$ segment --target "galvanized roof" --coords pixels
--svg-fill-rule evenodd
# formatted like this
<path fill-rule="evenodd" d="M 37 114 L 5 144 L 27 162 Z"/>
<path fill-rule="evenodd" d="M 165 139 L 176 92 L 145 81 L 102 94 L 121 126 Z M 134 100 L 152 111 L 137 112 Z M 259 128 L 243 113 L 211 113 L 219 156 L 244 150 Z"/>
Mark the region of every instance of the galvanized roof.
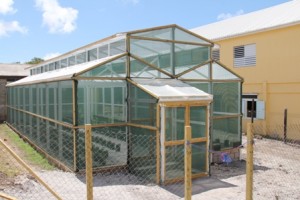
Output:
<path fill-rule="evenodd" d="M 253 12 L 238 16 L 227 19 L 195 28 L 191 29 L 190 31 L 212 40 L 216 41 L 228 38 L 230 38 L 262 31 L 270 30 L 287 26 L 295 25 L 296 24 L 300 24 L 300 0 L 293 0 L 288 2 L 271 7 Z"/>
<path fill-rule="evenodd" d="M 0 76 L 26 76 L 30 75 L 30 71 L 28 69 L 24 69 L 26 68 L 30 66 L 31 65 L 23 64 L 1 64 L 0 62 Z"/>

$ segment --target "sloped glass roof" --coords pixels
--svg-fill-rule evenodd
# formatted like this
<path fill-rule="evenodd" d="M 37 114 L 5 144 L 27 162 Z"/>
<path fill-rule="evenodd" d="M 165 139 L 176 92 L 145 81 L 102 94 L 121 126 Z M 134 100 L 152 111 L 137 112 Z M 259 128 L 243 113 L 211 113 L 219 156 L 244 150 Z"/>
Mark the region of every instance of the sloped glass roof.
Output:
<path fill-rule="evenodd" d="M 138 87 L 142 88 L 142 89 L 158 99 L 160 102 L 177 101 L 191 101 L 208 100 L 212 100 L 213 96 L 185 83 L 179 80 L 175 79 L 147 79 L 133 78 L 132 81 L 136 83 Z"/>
<path fill-rule="evenodd" d="M 97 60 L 80 64 L 70 67 L 62 68 L 57 70 L 51 71 L 44 73 L 39 74 L 26 77 L 15 82 L 9 84 L 6 86 L 14 86 L 30 84 L 45 82 L 48 82 L 57 81 L 70 79 L 77 73 L 83 72 L 90 69 L 91 68 L 98 66 L 108 61 L 118 57 L 123 54 L 120 54 L 108 57 L 107 57 Z"/>

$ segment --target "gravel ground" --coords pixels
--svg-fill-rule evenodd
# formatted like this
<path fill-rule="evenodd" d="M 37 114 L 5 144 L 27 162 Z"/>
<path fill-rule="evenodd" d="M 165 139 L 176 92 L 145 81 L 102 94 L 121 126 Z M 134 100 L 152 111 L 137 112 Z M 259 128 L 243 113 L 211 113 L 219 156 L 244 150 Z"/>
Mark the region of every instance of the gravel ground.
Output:
<path fill-rule="evenodd" d="M 254 154 L 254 168 L 253 199 L 296 200 L 300 199 L 300 146 L 288 144 L 278 141 L 266 139 L 255 139 Z M 184 198 L 184 192 L 183 184 L 175 184 L 163 187 L 151 184 L 147 184 L 141 179 L 129 174 L 119 174 L 109 175 L 98 175 L 94 176 L 94 199 L 109 200 L 122 199 L 124 200 L 139 199 L 162 199 L 167 200 L 180 199 Z M 233 200 L 245 199 L 246 181 L 246 164 L 245 160 L 246 156 L 246 149 L 241 149 L 241 160 L 231 163 L 228 165 L 224 164 L 211 166 L 211 177 L 197 179 L 193 181 L 193 200 L 208 200 L 212 199 L 229 200 Z M 55 170 L 53 171 L 38 171 L 39 176 L 55 191 L 64 199 L 86 199 L 86 192 L 85 179 L 84 175 L 77 175 L 70 173 Z M 39 184 L 30 175 L 21 175 L 15 179 L 14 183 L 9 185 L 10 187 L 1 188 L 0 192 L 3 192 L 22 199 L 54 199 L 52 195 Z M 243 138 L 243 143 L 245 142 L 245 138 Z"/>

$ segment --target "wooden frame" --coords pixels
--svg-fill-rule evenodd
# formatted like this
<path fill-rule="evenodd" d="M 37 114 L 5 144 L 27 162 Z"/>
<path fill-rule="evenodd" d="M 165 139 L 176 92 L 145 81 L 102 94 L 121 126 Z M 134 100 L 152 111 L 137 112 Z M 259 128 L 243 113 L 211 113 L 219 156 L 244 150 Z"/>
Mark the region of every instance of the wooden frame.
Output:
<path fill-rule="evenodd" d="M 153 38 L 138 36 L 128 36 L 132 39 L 145 40 L 151 41 L 155 41 L 169 43 L 173 43 L 184 44 L 191 45 L 206 46 L 211 46 L 211 44 L 200 43 L 194 42 L 183 41 L 177 40 L 162 39 L 158 38 Z"/>
<path fill-rule="evenodd" d="M 206 124 L 205 137 L 195 138 L 190 138 L 190 140 L 189 140 L 191 144 L 196 143 L 205 142 L 206 150 L 206 160 L 205 158 L 206 163 L 205 168 L 206 172 L 202 172 L 197 174 L 194 174 L 190 177 L 195 178 L 201 177 L 203 176 L 207 176 L 209 173 L 209 140 L 209 132 L 210 128 L 209 123 L 210 125 L 209 119 L 210 119 L 209 115 L 210 109 L 209 107 L 212 101 L 210 100 L 206 100 L 202 102 L 195 102 L 191 101 L 185 102 L 163 102 L 159 103 L 160 108 L 161 107 L 168 108 L 175 108 L 180 107 L 185 109 L 185 119 L 184 121 L 185 127 L 190 127 L 190 109 L 195 106 L 200 107 L 205 107 L 205 116 Z M 164 139 L 163 147 L 161 148 L 163 148 L 180 145 L 185 145 L 185 140 L 167 141 Z M 166 175 L 166 167 L 164 167 L 164 173 L 163 184 L 168 184 L 177 182 L 183 180 L 183 177 L 176 178 L 172 178 L 168 179 Z M 163 154 L 164 158 L 164 166 L 166 166 L 166 153 L 165 149 Z M 166 126 L 166 116 L 164 113 L 164 129 Z M 162 136 L 165 138 L 166 135 Z"/>

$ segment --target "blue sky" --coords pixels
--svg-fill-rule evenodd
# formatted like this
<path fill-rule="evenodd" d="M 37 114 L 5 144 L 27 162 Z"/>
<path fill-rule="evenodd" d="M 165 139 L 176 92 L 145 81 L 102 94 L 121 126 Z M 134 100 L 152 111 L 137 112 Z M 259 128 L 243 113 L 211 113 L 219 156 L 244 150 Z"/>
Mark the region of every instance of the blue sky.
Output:
<path fill-rule="evenodd" d="M 0 0 L 0 63 L 26 62 L 30 60 L 34 57 L 47 58 L 67 52 L 84 45 L 116 33 L 145 28 L 170 24 L 176 24 L 188 29 L 193 28 L 237 15 L 247 13 L 289 1 L 287 0 Z"/>

